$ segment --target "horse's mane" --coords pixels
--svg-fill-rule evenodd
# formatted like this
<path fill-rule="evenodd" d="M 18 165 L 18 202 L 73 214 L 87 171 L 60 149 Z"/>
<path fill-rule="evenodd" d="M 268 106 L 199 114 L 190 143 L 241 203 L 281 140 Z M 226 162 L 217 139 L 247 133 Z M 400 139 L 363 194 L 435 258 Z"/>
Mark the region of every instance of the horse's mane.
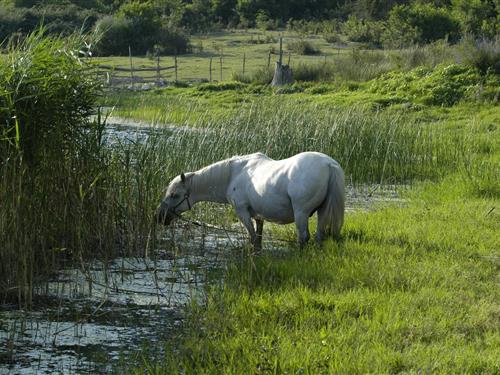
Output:
<path fill-rule="evenodd" d="M 205 191 L 210 190 L 215 190 L 225 188 L 228 184 L 231 177 L 232 166 L 235 162 L 244 161 L 256 158 L 269 158 L 261 152 L 252 154 L 234 156 L 207 166 L 195 172 L 196 176 L 194 183 L 193 189 L 201 190 Z"/>

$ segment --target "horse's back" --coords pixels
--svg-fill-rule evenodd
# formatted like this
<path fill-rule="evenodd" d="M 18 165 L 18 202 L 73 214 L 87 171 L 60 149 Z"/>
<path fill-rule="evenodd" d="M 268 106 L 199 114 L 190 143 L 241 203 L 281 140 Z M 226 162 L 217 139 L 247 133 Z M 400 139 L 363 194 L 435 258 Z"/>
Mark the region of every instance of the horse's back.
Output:
<path fill-rule="evenodd" d="M 326 155 L 315 152 L 304 152 L 286 159 L 278 160 L 273 160 L 262 154 L 253 154 L 240 157 L 234 176 L 229 195 L 237 201 L 244 202 L 255 212 L 267 220 L 281 222 L 291 222 L 294 218 L 294 211 L 299 208 L 310 213 L 319 206 L 324 200 L 327 192 L 331 166 L 337 163 Z"/>

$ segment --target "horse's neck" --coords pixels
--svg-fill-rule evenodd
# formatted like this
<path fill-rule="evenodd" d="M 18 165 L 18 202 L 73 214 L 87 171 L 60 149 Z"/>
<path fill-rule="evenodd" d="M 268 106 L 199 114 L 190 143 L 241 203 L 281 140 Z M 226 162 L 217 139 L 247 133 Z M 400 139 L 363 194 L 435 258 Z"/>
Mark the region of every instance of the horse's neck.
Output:
<path fill-rule="evenodd" d="M 231 165 L 229 161 L 225 160 L 206 167 L 194 173 L 191 183 L 191 198 L 194 203 L 201 201 L 207 201 L 223 203 L 227 202 L 226 194 L 231 174 Z"/>

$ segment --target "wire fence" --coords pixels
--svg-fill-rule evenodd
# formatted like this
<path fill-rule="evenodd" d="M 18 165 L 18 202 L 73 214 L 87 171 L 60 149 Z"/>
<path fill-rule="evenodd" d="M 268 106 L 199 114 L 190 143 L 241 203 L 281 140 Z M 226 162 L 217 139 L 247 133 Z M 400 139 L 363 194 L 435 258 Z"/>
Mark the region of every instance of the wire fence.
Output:
<path fill-rule="evenodd" d="M 246 75 L 250 72 L 249 65 L 255 66 L 255 55 L 251 63 L 245 51 L 241 56 L 225 55 L 221 49 L 218 55 L 209 56 L 197 61 L 196 74 L 192 72 L 192 64 L 186 63 L 181 64 L 181 60 L 177 56 L 165 57 L 155 56 L 151 61 L 150 66 L 136 64 L 137 58 L 133 56 L 129 47 L 128 66 L 123 66 L 124 62 L 121 59 L 121 66 L 108 63 L 97 65 L 100 74 L 107 87 L 114 89 L 146 89 L 164 86 L 178 81 L 182 71 L 182 81 L 221 82 L 228 77 L 227 69 Z M 273 57 L 277 57 L 280 64 L 285 63 L 290 66 L 292 58 L 292 52 L 284 53 L 281 42 L 279 51 L 271 49 L 259 59 L 259 66 L 270 70 Z M 326 56 L 313 56 L 315 62 L 326 63 Z M 197 77 L 186 78 L 186 71 Z M 299 59 L 302 63 L 303 56 Z M 227 63 L 230 57 L 231 63 Z M 296 56 L 297 61 L 300 56 Z"/>

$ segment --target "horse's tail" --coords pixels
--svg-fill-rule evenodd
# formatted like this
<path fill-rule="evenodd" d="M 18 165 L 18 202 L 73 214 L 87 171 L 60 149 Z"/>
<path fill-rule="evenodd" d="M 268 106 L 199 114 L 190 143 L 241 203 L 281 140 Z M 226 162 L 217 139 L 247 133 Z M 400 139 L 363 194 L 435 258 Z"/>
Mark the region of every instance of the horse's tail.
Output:
<path fill-rule="evenodd" d="M 325 225 L 324 229 L 327 236 L 331 236 L 337 239 L 339 238 L 344 219 L 345 199 L 345 192 L 344 173 L 339 164 L 336 162 L 330 166 L 330 173 L 327 194 L 323 205 Z"/>

